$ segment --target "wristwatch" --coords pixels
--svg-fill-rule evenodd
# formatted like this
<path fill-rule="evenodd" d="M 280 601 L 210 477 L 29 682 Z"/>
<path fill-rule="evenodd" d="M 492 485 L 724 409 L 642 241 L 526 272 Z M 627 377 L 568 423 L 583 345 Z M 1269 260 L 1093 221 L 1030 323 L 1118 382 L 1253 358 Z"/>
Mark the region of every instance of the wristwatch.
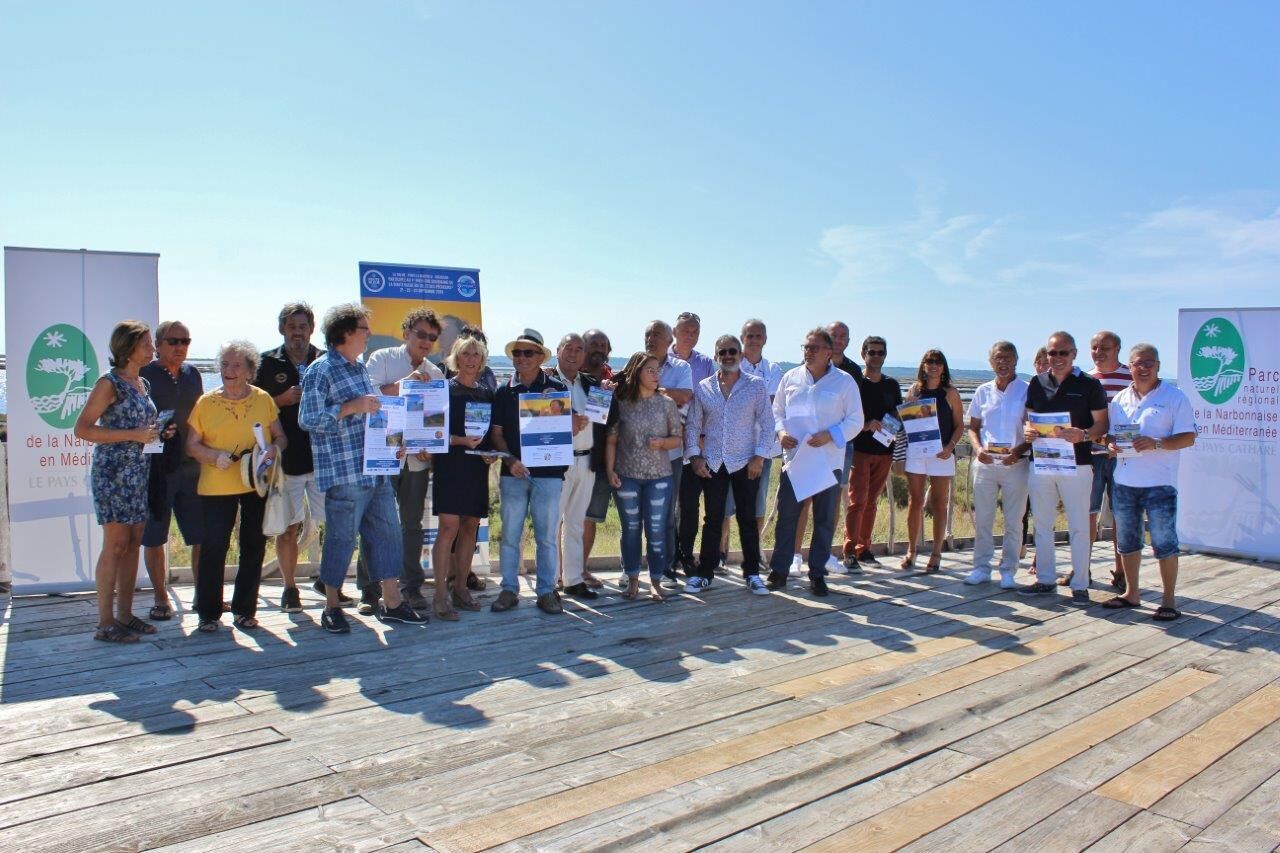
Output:
<path fill-rule="evenodd" d="M 1154 449 L 1158 451 L 1162 449 L 1162 440 L 1158 438 L 1154 440 Z"/>

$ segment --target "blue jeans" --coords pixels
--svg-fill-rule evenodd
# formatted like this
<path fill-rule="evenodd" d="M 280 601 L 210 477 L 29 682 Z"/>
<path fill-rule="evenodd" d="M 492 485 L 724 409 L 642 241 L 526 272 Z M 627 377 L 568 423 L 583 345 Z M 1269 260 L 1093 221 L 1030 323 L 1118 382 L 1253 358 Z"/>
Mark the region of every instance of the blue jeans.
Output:
<path fill-rule="evenodd" d="M 647 561 L 651 579 L 655 584 L 661 580 L 667 565 L 667 553 L 669 540 L 668 509 L 673 500 L 674 484 L 673 478 L 643 479 L 620 477 L 622 484 L 615 492 L 622 526 L 621 539 L 622 564 L 628 577 L 638 576 L 640 571 L 641 539 L 643 533 L 647 543 Z"/>
<path fill-rule="evenodd" d="M 1093 458 L 1093 477 L 1090 501 L 1090 514 L 1097 514 L 1101 512 L 1104 492 L 1110 492 L 1112 505 L 1116 501 L 1114 475 L 1117 465 L 1118 459 L 1101 456 Z M 1112 511 L 1114 516 L 1114 505 Z"/>
<path fill-rule="evenodd" d="M 376 583 L 399 576 L 403 559 L 403 546 L 396 500 L 389 478 L 380 476 L 372 487 L 350 484 L 332 486 L 325 492 L 326 524 L 319 577 L 326 586 L 340 587 L 346 575 L 356 544 L 357 532 L 362 537 L 368 562 L 369 582 Z"/>
<path fill-rule="evenodd" d="M 835 528 L 835 518 L 842 487 L 838 483 L 814 495 L 811 500 L 811 516 L 813 527 L 809 553 L 809 579 L 823 578 L 826 574 L 825 565 L 828 559 Z M 792 559 L 797 550 L 796 529 L 801 503 L 797 501 L 788 474 L 784 471 L 781 477 L 777 501 L 778 516 L 775 529 L 775 546 L 769 563 L 771 573 L 786 577 L 789 572 Z M 840 472 L 832 471 L 838 477 Z"/>
<path fill-rule="evenodd" d="M 678 541 L 678 502 L 676 498 L 680 490 L 684 468 L 684 464 L 681 456 L 670 461 L 672 473 L 672 488 L 673 494 L 667 503 L 667 530 L 666 541 L 669 545 L 664 552 L 664 571 L 674 573 L 673 566 L 677 555 L 675 546 Z"/>
<path fill-rule="evenodd" d="M 559 569 L 558 555 L 559 505 L 564 480 L 559 477 L 537 477 L 521 478 L 502 475 L 500 482 L 501 515 L 502 525 L 500 556 L 503 590 L 519 594 L 519 573 L 522 560 L 521 543 L 526 517 L 532 517 L 536 550 L 536 594 L 540 596 L 554 592 Z"/>
<path fill-rule="evenodd" d="M 1122 555 L 1141 552 L 1143 545 L 1143 521 L 1144 511 L 1150 529 L 1152 548 L 1157 559 L 1163 559 L 1177 555 L 1179 546 L 1176 530 L 1177 490 L 1174 486 L 1131 487 L 1116 483 L 1114 487 L 1112 512 L 1115 518 L 1117 551 Z"/>

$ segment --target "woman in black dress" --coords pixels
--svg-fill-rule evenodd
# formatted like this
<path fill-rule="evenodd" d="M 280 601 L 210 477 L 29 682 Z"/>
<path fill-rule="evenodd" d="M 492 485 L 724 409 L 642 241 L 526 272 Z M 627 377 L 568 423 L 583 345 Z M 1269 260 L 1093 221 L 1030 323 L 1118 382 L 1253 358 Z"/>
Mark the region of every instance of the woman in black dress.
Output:
<path fill-rule="evenodd" d="M 465 451 L 480 448 L 487 442 L 494 393 L 479 380 L 486 366 L 487 347 L 475 338 L 461 337 L 456 340 L 445 362 L 451 373 L 449 381 L 450 406 L 449 413 L 450 448 L 448 453 L 436 455 L 433 460 L 433 512 L 438 518 L 438 530 L 432 553 L 432 564 L 435 581 L 433 606 L 437 618 L 444 621 L 458 621 L 457 609 L 475 611 L 481 608 L 472 598 L 467 586 L 480 520 L 489 514 L 489 466 L 496 457 L 469 455 Z"/>

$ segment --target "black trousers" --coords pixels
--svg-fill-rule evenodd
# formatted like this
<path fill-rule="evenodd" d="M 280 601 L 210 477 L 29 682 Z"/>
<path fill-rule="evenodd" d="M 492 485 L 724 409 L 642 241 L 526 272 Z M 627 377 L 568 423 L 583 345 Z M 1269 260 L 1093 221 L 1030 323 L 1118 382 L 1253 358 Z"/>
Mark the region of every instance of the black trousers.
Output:
<path fill-rule="evenodd" d="M 723 465 L 708 479 L 700 478 L 690 470 L 685 474 L 702 482 L 706 509 L 698 571 L 701 577 L 711 578 L 719 561 L 719 548 L 723 526 L 727 493 L 732 489 L 743 552 L 742 569 L 744 578 L 760 573 L 761 559 L 759 533 L 756 522 L 755 509 L 760 480 L 748 478 L 747 465 L 731 473 Z"/>
<path fill-rule="evenodd" d="M 684 463 L 678 490 L 678 517 L 677 540 L 675 544 L 675 559 L 681 560 L 690 565 L 694 563 L 694 552 L 699 520 L 699 501 L 703 494 L 707 480 L 696 476 L 690 464 Z M 718 538 L 715 545 L 718 552 Z M 723 505 L 720 512 L 723 516 Z"/>
<path fill-rule="evenodd" d="M 222 614 L 225 565 L 231 536 L 238 514 L 240 518 L 239 541 L 240 560 L 236 575 L 231 609 L 234 615 L 255 616 L 265 550 L 266 539 L 262 532 L 265 499 L 252 491 L 237 495 L 201 495 L 205 519 L 205 535 L 200 557 L 197 582 L 197 601 L 200 621 L 218 620 Z"/>

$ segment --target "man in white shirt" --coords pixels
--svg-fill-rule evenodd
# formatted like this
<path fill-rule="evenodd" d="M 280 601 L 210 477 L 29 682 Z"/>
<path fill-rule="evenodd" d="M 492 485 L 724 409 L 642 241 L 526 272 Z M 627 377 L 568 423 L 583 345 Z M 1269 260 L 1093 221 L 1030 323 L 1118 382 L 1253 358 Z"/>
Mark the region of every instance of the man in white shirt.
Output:
<path fill-rule="evenodd" d="M 1183 391 L 1159 380 L 1159 353 L 1154 345 L 1140 343 L 1131 348 L 1129 356 L 1132 384 L 1118 393 L 1109 405 L 1108 451 L 1117 458 L 1113 509 L 1116 525 L 1116 541 L 1125 574 L 1125 593 L 1104 603 L 1104 607 L 1112 609 L 1140 606 L 1138 576 L 1144 537 L 1144 514 L 1150 531 L 1152 549 L 1158 561 L 1163 588 L 1162 602 L 1152 619 L 1169 622 L 1180 617 L 1175 598 L 1179 546 L 1176 529 L 1178 453 L 1194 443 L 1197 433 L 1192 407 Z M 1126 438 L 1135 430 L 1138 436 Z"/>
<path fill-rule="evenodd" d="M 812 495 L 811 506 L 813 529 L 809 550 L 810 591 L 817 596 L 826 596 L 828 592 L 825 581 L 841 488 L 839 481 L 847 443 L 861 431 L 864 421 L 859 390 L 854 379 L 832 363 L 832 338 L 824 328 L 809 331 L 802 348 L 805 363 L 784 374 L 773 403 L 774 420 L 786 463 L 780 481 L 774 549 L 770 561 L 769 589 L 784 589 L 796 544 L 796 527 L 801 505 L 792 486 L 790 466 L 795 463 L 797 454 L 815 455 L 812 461 L 830 474 L 830 483 Z"/>
<path fill-rule="evenodd" d="M 975 449 L 974 480 L 975 539 L 972 571 L 964 583 L 974 585 L 990 582 L 995 553 L 993 532 L 997 502 L 1002 504 L 1005 530 L 1000 566 L 1001 588 L 1015 589 L 1015 575 L 1021 551 L 1021 524 L 1028 498 L 1029 463 L 1025 457 L 1028 446 L 1022 436 L 1028 386 L 1016 373 L 1018 359 L 1016 348 L 1010 341 L 996 341 L 989 350 L 989 361 L 996 377 L 976 389 L 968 409 L 970 444 Z"/>
<path fill-rule="evenodd" d="M 598 384 L 594 377 L 580 371 L 586 352 L 583 336 L 570 332 L 562 338 L 557 349 L 557 365 L 552 374 L 569 388 L 572 400 L 573 462 L 566 471 L 560 498 L 560 555 L 565 593 L 574 598 L 593 600 L 599 596 L 584 580 L 584 526 L 586 513 L 595 486 L 596 476 L 592 466 L 595 433 L 586 414 L 587 389 Z"/>
<path fill-rule="evenodd" d="M 424 451 L 407 454 L 401 472 L 391 478 L 399 509 L 404 553 L 400 581 L 402 598 L 415 610 L 429 610 L 430 602 L 421 594 L 425 577 L 421 564 L 425 502 L 430 476 L 430 455 Z M 408 378 L 435 380 L 444 378 L 442 371 L 428 360 L 441 334 L 442 326 L 435 312 L 428 308 L 418 308 L 409 313 L 402 323 L 403 345 L 376 350 L 367 358 L 366 367 L 373 383 L 382 395 L 399 395 L 399 381 Z M 376 603 L 377 586 L 364 583 L 363 577 L 357 577 L 362 589 L 362 610 Z M 364 559 L 358 562 L 358 570 L 364 568 Z"/>
<path fill-rule="evenodd" d="M 645 351 L 659 361 L 660 371 L 660 385 L 658 391 L 673 400 L 680 409 L 682 420 L 693 394 L 693 373 L 689 364 L 671 353 L 670 349 L 674 336 L 671 326 L 660 320 L 654 320 L 647 325 L 644 334 Z M 681 477 L 685 466 L 683 449 L 678 447 L 668 452 L 672 472 L 674 493 L 679 494 Z M 678 526 L 677 501 L 670 501 L 668 505 L 668 543 L 676 543 L 678 539 Z M 672 582 L 678 581 L 675 569 L 676 548 L 668 548 L 668 564 L 664 570 L 665 577 Z M 687 572 L 692 568 L 692 564 L 684 566 Z"/>

